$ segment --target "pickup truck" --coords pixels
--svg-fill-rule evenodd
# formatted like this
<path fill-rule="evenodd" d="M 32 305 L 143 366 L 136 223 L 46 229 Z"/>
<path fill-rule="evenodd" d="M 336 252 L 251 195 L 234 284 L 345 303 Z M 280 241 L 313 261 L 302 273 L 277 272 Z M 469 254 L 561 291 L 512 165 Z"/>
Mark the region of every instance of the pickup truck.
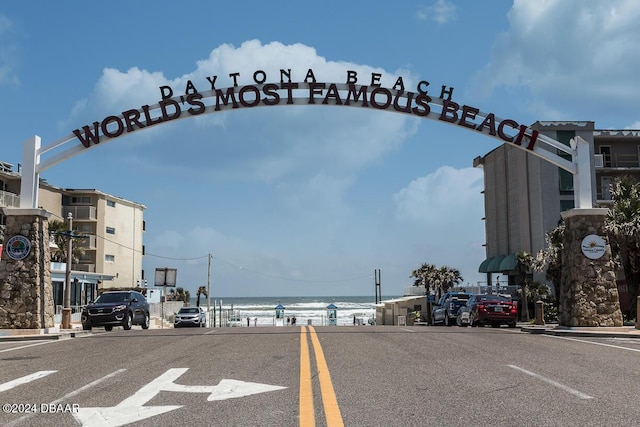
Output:
<path fill-rule="evenodd" d="M 457 291 L 453 292 L 448 292 L 441 296 L 441 298 L 432 306 L 431 325 L 442 324 L 449 326 L 456 322 L 456 317 L 461 306 L 466 306 L 467 301 L 471 298 L 472 294 L 467 292 L 462 292 Z"/>

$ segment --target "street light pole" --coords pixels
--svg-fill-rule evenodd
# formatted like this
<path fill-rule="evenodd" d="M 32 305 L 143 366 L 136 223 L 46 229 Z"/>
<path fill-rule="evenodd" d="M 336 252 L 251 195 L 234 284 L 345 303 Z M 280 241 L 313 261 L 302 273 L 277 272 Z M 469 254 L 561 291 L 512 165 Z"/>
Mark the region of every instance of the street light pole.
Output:
<path fill-rule="evenodd" d="M 71 292 L 70 288 L 71 284 L 71 279 L 72 245 L 73 216 L 71 212 L 69 212 L 67 217 L 68 221 L 69 234 L 68 235 L 65 280 L 64 294 L 61 324 L 62 329 L 70 329 L 71 319 L 71 315 L 70 298 Z"/>

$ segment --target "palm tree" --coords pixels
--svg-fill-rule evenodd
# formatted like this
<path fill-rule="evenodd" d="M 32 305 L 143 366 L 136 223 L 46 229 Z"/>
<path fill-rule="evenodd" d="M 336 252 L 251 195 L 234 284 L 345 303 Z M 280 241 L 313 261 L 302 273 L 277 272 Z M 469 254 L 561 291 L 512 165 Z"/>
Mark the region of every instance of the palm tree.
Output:
<path fill-rule="evenodd" d="M 438 270 L 433 264 L 423 263 L 417 270 L 413 270 L 410 277 L 415 278 L 414 282 L 414 286 L 424 286 L 428 295 L 433 285 L 434 273 Z"/>
<path fill-rule="evenodd" d="M 561 262 L 561 254 L 564 247 L 563 243 L 565 228 L 564 221 L 560 220 L 557 227 L 547 233 L 545 237 L 546 244 L 546 248 L 539 251 L 532 263 L 533 269 L 540 272 L 546 269 L 545 278 L 552 282 L 555 288 L 555 297 L 556 301 L 560 298 L 561 290 L 562 269 Z"/>
<path fill-rule="evenodd" d="M 208 294 L 205 286 L 200 286 L 197 291 L 197 307 L 199 307 L 200 301 L 200 296 L 203 295 L 208 298 Z"/>
<path fill-rule="evenodd" d="M 612 203 L 605 221 L 605 230 L 609 237 L 610 244 L 613 254 L 617 256 L 623 268 L 629 292 L 630 302 L 629 319 L 637 318 L 637 306 L 636 302 L 640 291 L 640 183 L 628 176 L 615 181 L 611 186 Z"/>
<path fill-rule="evenodd" d="M 521 320 L 528 322 L 529 320 L 528 292 L 528 275 L 534 260 L 532 255 L 525 251 L 521 251 L 516 254 L 516 267 L 520 280 L 522 303 L 522 313 Z"/>
<path fill-rule="evenodd" d="M 439 268 L 431 264 L 423 263 L 421 267 L 413 271 L 410 277 L 415 278 L 414 282 L 414 286 L 425 286 L 428 295 L 433 289 L 438 295 L 438 297 L 443 293 L 448 291 L 452 287 L 462 282 L 463 279 L 458 269 L 445 266 Z"/>
<path fill-rule="evenodd" d="M 190 292 L 181 287 L 178 287 L 174 289 L 172 288 L 170 291 L 170 295 L 172 300 L 177 301 L 181 301 L 185 303 L 186 304 L 188 304 L 190 299 Z"/>
<path fill-rule="evenodd" d="M 451 288 L 463 282 L 463 278 L 459 270 L 446 266 L 444 266 L 439 269 L 439 273 L 440 287 L 443 293 L 445 293 Z"/>
<path fill-rule="evenodd" d="M 51 248 L 51 260 L 54 262 L 67 262 L 67 253 L 69 234 L 68 225 L 66 222 L 58 220 L 49 221 L 49 227 L 50 240 L 57 246 Z M 74 244 L 72 250 L 71 263 L 77 262 L 85 252 L 83 248 Z"/>

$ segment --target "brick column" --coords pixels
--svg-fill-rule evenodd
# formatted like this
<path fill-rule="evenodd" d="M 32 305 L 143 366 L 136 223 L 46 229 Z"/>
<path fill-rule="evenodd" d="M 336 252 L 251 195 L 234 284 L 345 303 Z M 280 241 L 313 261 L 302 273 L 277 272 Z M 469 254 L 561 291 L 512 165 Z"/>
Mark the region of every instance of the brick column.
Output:
<path fill-rule="evenodd" d="M 18 209 L 4 208 L 4 214 L 6 218 L 6 228 L 4 249 L 0 258 L 0 329 L 41 329 L 54 327 L 54 316 L 55 312 L 51 279 L 48 223 L 49 213 L 42 209 Z M 29 253 L 22 259 L 15 260 L 9 256 L 10 249 L 6 243 L 14 236 L 24 236 L 30 243 Z"/>
<path fill-rule="evenodd" d="M 561 255 L 563 272 L 559 296 L 559 325 L 574 327 L 583 326 L 606 327 L 623 326 L 623 319 L 621 311 L 613 261 L 610 246 L 604 230 L 604 222 L 608 209 L 596 208 L 592 209 L 574 209 L 561 213 L 565 223 L 564 249 Z M 602 237 L 605 243 L 604 252 L 597 258 L 593 259 L 585 255 L 583 251 L 583 240 L 590 235 L 594 235 Z"/>

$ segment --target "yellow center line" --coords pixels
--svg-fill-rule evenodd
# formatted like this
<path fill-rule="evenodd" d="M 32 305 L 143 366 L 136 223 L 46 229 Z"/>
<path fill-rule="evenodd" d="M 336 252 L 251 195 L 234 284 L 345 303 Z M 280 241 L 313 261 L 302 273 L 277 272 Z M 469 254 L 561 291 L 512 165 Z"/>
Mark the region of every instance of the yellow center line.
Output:
<path fill-rule="evenodd" d="M 314 328 L 311 326 L 308 326 L 313 345 L 321 391 L 326 420 L 328 427 L 343 427 L 344 425 L 337 401 L 330 374 L 324 355 L 323 351 Z"/>
<path fill-rule="evenodd" d="M 300 342 L 301 347 L 300 358 L 300 384 L 299 403 L 300 427 L 315 427 L 315 417 L 313 403 L 313 397 L 311 375 L 311 366 L 309 354 L 309 350 L 307 340 L 306 328 L 304 325 L 301 329 Z"/>

